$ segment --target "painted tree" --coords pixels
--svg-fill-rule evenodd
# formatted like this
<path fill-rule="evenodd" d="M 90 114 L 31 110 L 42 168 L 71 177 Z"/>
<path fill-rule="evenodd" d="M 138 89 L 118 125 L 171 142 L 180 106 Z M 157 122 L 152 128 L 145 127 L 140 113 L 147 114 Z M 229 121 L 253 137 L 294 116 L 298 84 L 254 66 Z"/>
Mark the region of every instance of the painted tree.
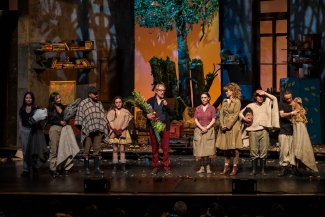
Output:
<path fill-rule="evenodd" d="M 218 9 L 218 0 L 159 0 L 155 1 L 149 0 L 135 0 L 134 12 L 135 20 L 135 24 L 139 24 L 140 27 L 149 28 L 158 28 L 164 32 L 171 31 L 175 29 L 177 32 L 178 58 L 179 86 L 179 94 L 182 99 L 184 99 L 187 104 L 190 105 L 190 97 L 189 76 L 190 68 L 189 70 L 190 59 L 188 51 L 188 47 L 186 37 L 188 35 L 194 24 L 201 23 L 202 36 L 200 40 L 204 37 L 206 27 L 211 25 L 212 22 Z"/>

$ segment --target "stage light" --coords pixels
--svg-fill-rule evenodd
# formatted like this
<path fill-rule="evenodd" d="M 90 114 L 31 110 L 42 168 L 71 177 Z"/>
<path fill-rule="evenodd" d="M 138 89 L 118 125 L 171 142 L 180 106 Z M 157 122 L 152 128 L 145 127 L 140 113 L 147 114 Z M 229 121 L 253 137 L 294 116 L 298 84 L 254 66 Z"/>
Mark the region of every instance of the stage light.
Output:
<path fill-rule="evenodd" d="M 235 194 L 256 194 L 257 192 L 257 183 L 256 179 L 233 179 L 232 182 L 232 193 Z"/>
<path fill-rule="evenodd" d="M 108 193 L 108 192 L 110 189 L 111 188 L 110 181 L 104 178 L 100 179 L 84 179 L 84 192 L 87 193 Z"/>
<path fill-rule="evenodd" d="M 157 1 L 152 1 L 150 5 L 156 7 L 158 7 L 162 5 Z"/>

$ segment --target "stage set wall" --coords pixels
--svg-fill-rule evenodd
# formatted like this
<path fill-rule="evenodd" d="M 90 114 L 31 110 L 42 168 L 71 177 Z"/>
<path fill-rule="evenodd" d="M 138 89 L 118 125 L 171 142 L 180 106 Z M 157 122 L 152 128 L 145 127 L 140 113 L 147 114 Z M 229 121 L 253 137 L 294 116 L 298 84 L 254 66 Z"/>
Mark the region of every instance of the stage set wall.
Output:
<path fill-rule="evenodd" d="M 0 81 L 6 80 L 5 86 L 6 92 L 6 114 L 2 123 L 2 131 L 1 146 L 17 147 L 17 139 L 18 109 L 21 105 L 24 92 L 31 91 L 35 93 L 38 106 L 46 107 L 48 102 L 48 81 L 53 80 L 77 80 L 77 88 L 78 97 L 85 97 L 86 86 L 97 83 L 98 70 L 93 70 L 87 74 L 72 72 L 56 73 L 44 72 L 40 75 L 33 70 L 32 63 L 35 57 L 33 51 L 35 44 L 41 40 L 74 40 L 79 39 L 94 40 L 96 52 L 91 52 L 90 56 L 98 63 L 101 58 L 109 57 L 113 47 L 118 57 L 113 61 L 121 68 L 112 70 L 121 76 L 121 84 L 116 82 L 118 86 L 124 88 L 118 88 L 120 95 L 127 96 L 135 88 L 137 83 L 141 82 L 137 74 L 134 75 L 135 67 L 134 59 L 139 60 L 134 54 L 138 52 L 133 41 L 137 39 L 134 33 L 133 8 L 133 1 L 127 0 L 95 0 L 82 1 L 68 0 L 62 1 L 18 0 L 17 45 L 14 40 L 7 40 L 8 46 L 13 49 L 17 48 L 18 52 L 9 52 L 8 48 L 1 50 L 3 56 L 6 55 L 13 60 L 13 64 L 2 59 L 1 63 L 7 71 L 0 74 Z M 242 52 L 246 67 L 247 79 L 251 82 L 253 90 L 259 82 L 255 79 L 257 70 L 254 63 L 257 57 L 256 47 L 254 45 L 257 18 L 252 15 L 257 9 L 256 2 L 252 0 L 246 1 L 220 0 L 219 31 L 220 49 L 226 48 L 234 52 L 238 49 Z M 325 34 L 323 17 L 325 10 L 325 3 L 321 1 L 290 0 L 290 37 L 296 41 L 300 34 L 307 34 L 318 33 L 322 35 L 322 46 L 319 59 L 324 60 L 324 40 Z M 319 67 L 319 75 L 321 92 L 324 93 L 325 71 L 325 64 L 322 60 Z M 151 58 L 151 54 L 146 56 L 141 53 L 146 58 L 140 59 L 145 67 L 145 70 L 140 72 L 151 79 L 147 61 Z M 158 44 L 159 47 L 163 46 L 156 37 L 158 29 L 152 34 L 153 40 L 147 44 Z M 321 120 L 325 119 L 323 109 L 325 105 L 325 98 L 321 96 Z M 219 56 L 219 51 L 208 51 L 213 53 L 208 55 L 215 56 L 217 64 Z M 212 87 L 218 89 L 220 78 L 216 78 Z M 9 35 L 14 34 L 15 29 L 10 31 L 10 27 L 3 26 Z M 211 70 L 209 64 L 203 60 L 206 68 L 205 73 Z M 189 37 L 199 38 L 199 35 L 190 33 Z M 145 82 L 146 88 L 151 89 L 150 82 Z M 45 2 L 51 2 L 51 5 L 45 6 L 41 4 Z M 147 97 L 152 96 L 153 92 L 149 91 Z M 168 52 L 177 50 L 175 48 L 170 48 Z M 162 58 L 168 55 L 161 52 Z M 323 132 L 322 137 L 322 144 L 325 140 Z M 147 29 L 140 30 L 149 33 Z M 167 56 L 174 58 L 175 54 Z M 322 121 L 323 130 L 325 122 Z M 2 15 L 1 20 L 6 19 Z M 176 46 L 175 42 L 170 46 Z M 170 31 L 170 35 L 175 33 Z"/>
<path fill-rule="evenodd" d="M 16 80 L 7 84 L 8 102 L 12 96 L 16 99 L 14 103 L 9 106 L 10 115 L 7 119 L 6 127 L 8 127 L 8 132 L 4 137 L 4 145 L 9 146 L 15 146 L 19 145 L 18 133 L 18 111 L 23 101 L 23 96 L 25 92 L 30 91 L 35 94 L 36 104 L 42 107 L 47 107 L 49 96 L 49 85 L 50 81 L 63 81 L 76 80 L 76 98 L 86 98 L 88 94 L 87 89 L 89 85 L 93 85 L 98 88 L 103 81 L 106 89 L 108 87 L 109 95 L 103 101 L 105 109 L 108 109 L 114 96 L 119 95 L 123 97 L 128 96 L 134 88 L 134 29 L 133 6 L 134 4 L 132 0 L 107 0 L 95 1 L 91 0 L 85 1 L 66 0 L 62 1 L 58 0 L 54 1 L 30 0 L 18 0 L 18 21 L 17 28 L 18 36 L 17 57 L 18 61 L 17 65 Z M 75 40 L 79 41 L 90 40 L 94 42 L 94 50 L 88 53 L 88 59 L 94 62 L 97 68 L 89 71 L 79 70 L 48 70 L 41 72 L 37 72 L 33 69 L 37 66 L 34 50 L 40 47 L 39 42 L 71 42 Z M 107 75 L 104 81 L 99 79 L 100 71 Z M 63 59 L 67 53 L 61 53 L 55 56 Z M 106 62 L 108 67 L 101 69 L 101 62 Z M 45 57 L 50 57 L 51 53 L 47 53 Z"/>

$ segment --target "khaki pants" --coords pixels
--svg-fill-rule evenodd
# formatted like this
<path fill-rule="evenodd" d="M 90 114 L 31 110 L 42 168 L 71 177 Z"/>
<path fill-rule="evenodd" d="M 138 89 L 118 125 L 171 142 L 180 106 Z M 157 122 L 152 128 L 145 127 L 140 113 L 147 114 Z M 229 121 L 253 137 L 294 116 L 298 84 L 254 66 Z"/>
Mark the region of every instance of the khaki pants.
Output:
<path fill-rule="evenodd" d="M 54 125 L 53 124 L 50 128 L 49 133 L 49 141 L 50 149 L 49 160 L 49 164 L 50 170 L 54 171 L 56 170 L 57 154 L 58 149 L 59 145 L 60 136 L 61 134 L 62 126 Z"/>
<path fill-rule="evenodd" d="M 279 157 L 279 162 L 280 166 L 287 166 L 290 164 L 295 166 L 296 165 L 294 152 L 293 141 L 293 136 L 291 135 L 280 134 L 279 137 L 280 152 Z"/>
<path fill-rule="evenodd" d="M 90 155 L 90 149 L 92 145 L 93 147 L 93 156 L 98 156 L 102 153 L 100 153 L 101 144 L 102 134 L 98 131 L 88 134 L 90 135 L 84 139 L 84 150 L 83 155 L 86 157 Z"/>
<path fill-rule="evenodd" d="M 255 159 L 258 158 L 266 158 L 267 156 L 269 144 L 269 134 L 267 130 L 263 129 L 264 130 L 255 131 L 251 131 L 250 134 L 249 138 L 250 140 L 250 154 L 251 158 Z"/>
<path fill-rule="evenodd" d="M 226 163 L 229 164 L 231 160 L 231 157 L 233 157 L 233 164 L 237 164 L 238 166 L 239 162 L 239 151 L 236 149 L 232 150 L 226 150 L 224 151 L 225 161 L 225 165 Z"/>

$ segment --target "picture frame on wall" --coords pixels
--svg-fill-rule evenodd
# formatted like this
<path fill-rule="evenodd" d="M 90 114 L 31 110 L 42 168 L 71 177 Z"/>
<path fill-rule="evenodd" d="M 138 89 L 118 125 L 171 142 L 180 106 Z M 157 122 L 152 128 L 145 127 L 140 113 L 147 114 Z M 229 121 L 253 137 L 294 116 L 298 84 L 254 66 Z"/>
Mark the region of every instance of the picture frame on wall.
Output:
<path fill-rule="evenodd" d="M 75 80 L 73 81 L 50 81 L 49 88 L 49 96 L 52 92 L 56 92 L 59 93 L 61 98 L 61 102 L 63 105 L 67 105 L 75 101 L 76 99 L 76 82 Z"/>

